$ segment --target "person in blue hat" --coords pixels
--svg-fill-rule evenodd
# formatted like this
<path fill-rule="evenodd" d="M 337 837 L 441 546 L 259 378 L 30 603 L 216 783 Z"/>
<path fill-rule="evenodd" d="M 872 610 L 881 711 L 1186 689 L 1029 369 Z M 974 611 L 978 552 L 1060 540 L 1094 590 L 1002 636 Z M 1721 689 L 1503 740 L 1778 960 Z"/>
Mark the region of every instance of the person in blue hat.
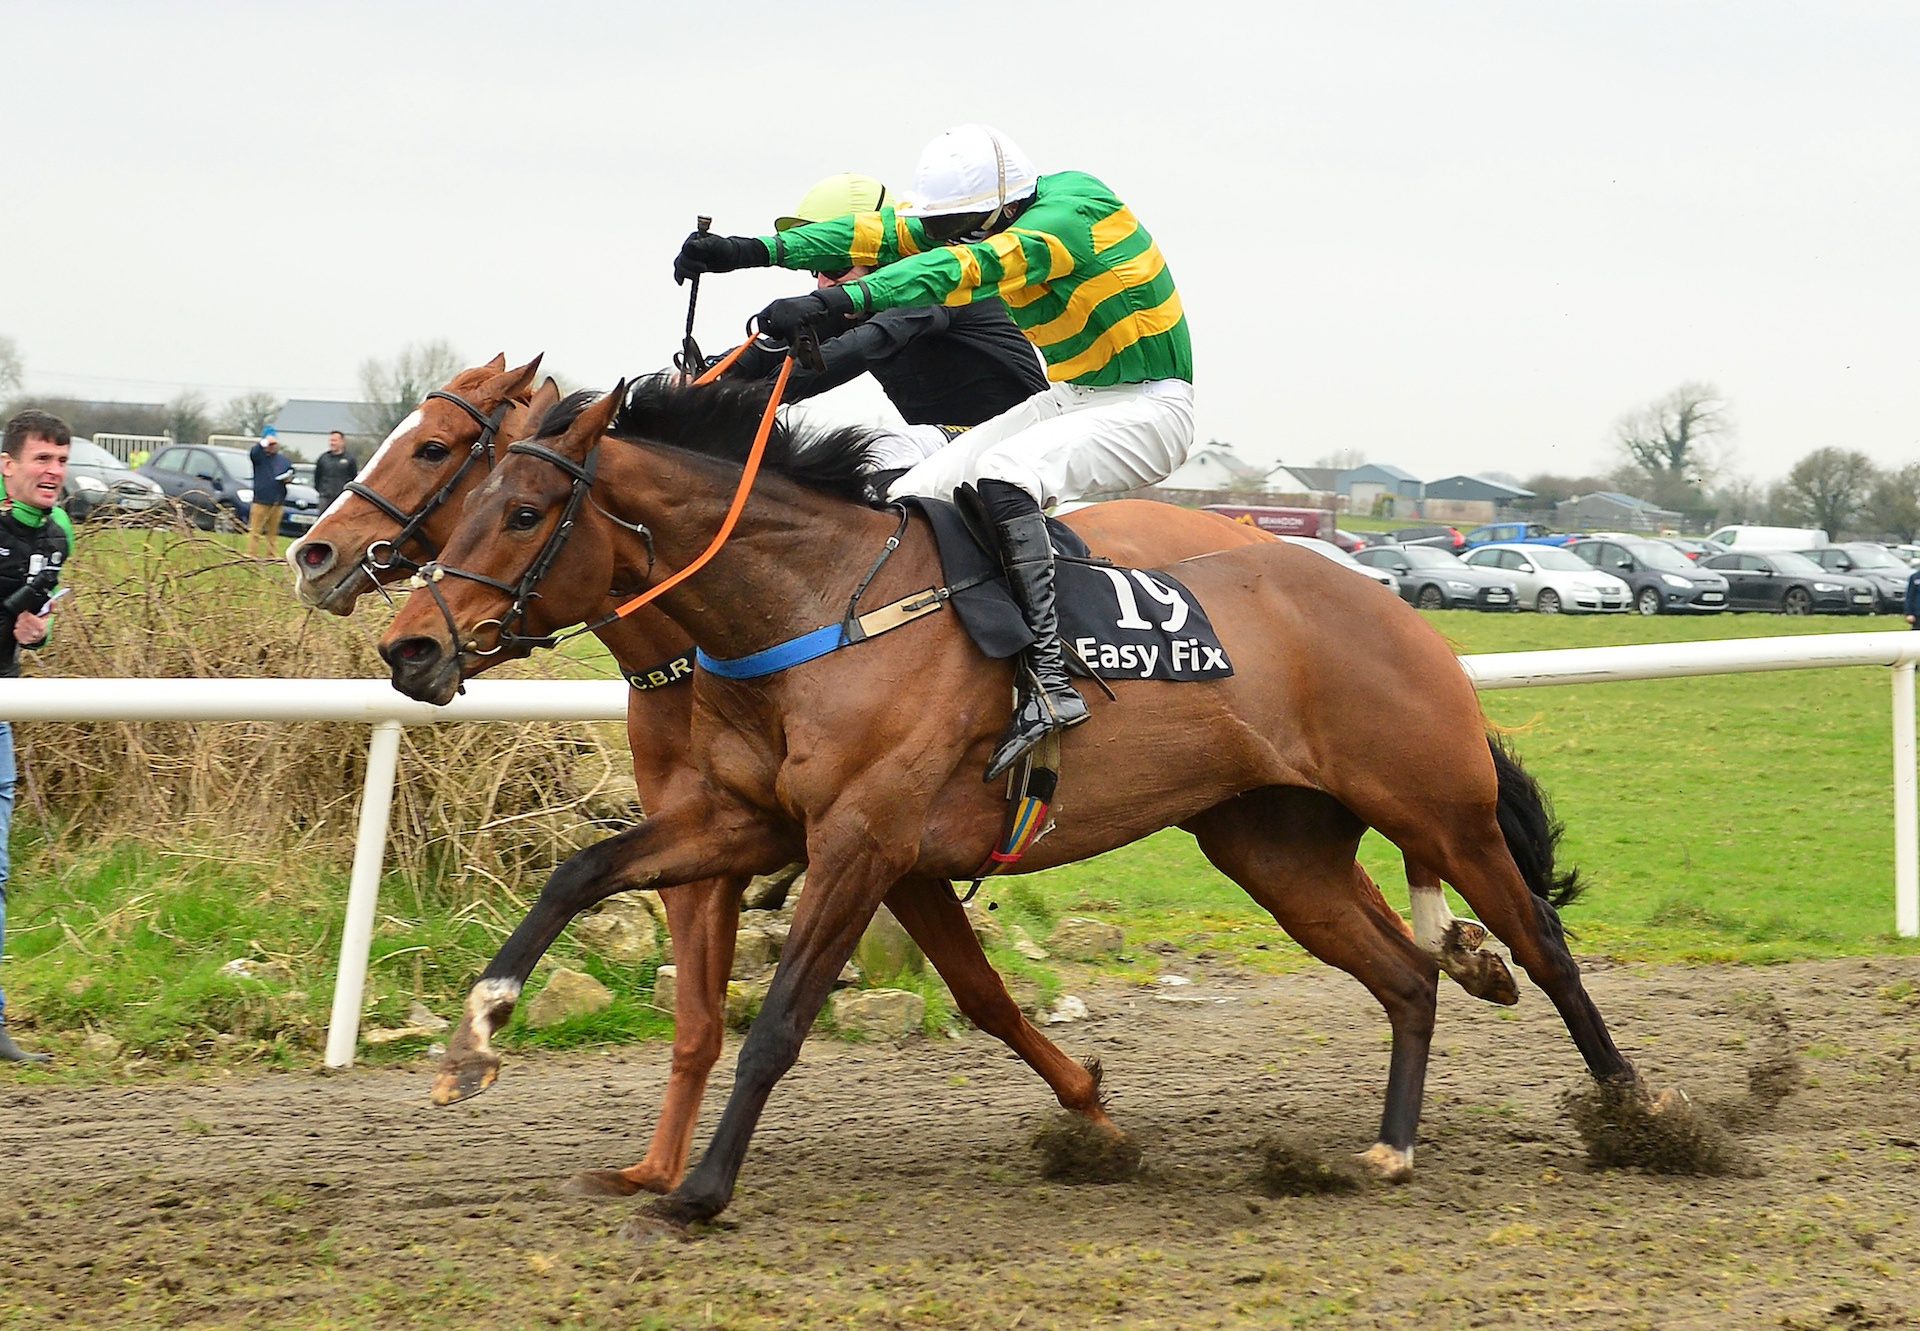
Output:
<path fill-rule="evenodd" d="M 278 536 L 288 490 L 287 484 L 294 472 L 293 462 L 282 454 L 276 428 L 269 425 L 263 429 L 261 439 L 248 451 L 253 470 L 248 527 L 247 555 L 252 556 L 258 553 L 259 543 L 264 536 L 269 557 L 278 558 Z"/>

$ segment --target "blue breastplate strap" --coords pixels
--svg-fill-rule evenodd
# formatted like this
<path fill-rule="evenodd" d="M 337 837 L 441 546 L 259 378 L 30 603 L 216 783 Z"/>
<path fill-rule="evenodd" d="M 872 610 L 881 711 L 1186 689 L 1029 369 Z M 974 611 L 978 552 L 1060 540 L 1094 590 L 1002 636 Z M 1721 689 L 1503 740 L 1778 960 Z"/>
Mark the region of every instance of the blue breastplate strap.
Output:
<path fill-rule="evenodd" d="M 886 632 L 946 607 L 951 598 L 953 587 L 929 588 L 844 623 L 824 626 L 761 651 L 737 658 L 717 659 L 696 648 L 695 658 L 700 670 L 728 679 L 749 679 L 775 674 Z"/>
<path fill-rule="evenodd" d="M 743 657 L 726 659 L 714 658 L 696 648 L 696 661 L 701 669 L 724 678 L 745 679 L 771 675 L 831 653 L 848 643 L 843 626 L 835 624 L 823 627 L 761 651 Z"/>

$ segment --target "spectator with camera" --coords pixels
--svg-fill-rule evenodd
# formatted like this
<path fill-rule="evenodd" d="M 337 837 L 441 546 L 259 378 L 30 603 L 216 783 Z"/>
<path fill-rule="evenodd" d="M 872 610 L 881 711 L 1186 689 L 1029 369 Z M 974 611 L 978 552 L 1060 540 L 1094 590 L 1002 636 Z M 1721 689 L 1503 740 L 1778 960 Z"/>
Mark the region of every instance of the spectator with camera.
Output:
<path fill-rule="evenodd" d="M 0 470 L 5 492 L 0 495 L 0 679 L 18 676 L 18 650 L 38 648 L 47 638 L 60 575 L 72 546 L 73 528 L 58 501 L 66 474 L 71 432 L 63 420 L 42 411 L 25 411 L 6 424 Z M 3 953 L 10 860 L 8 846 L 17 776 L 10 724 L 0 719 L 0 949 Z M 22 1051 L 5 1029 L 5 993 L 0 990 L 0 1062 L 45 1063 L 47 1055 Z"/>

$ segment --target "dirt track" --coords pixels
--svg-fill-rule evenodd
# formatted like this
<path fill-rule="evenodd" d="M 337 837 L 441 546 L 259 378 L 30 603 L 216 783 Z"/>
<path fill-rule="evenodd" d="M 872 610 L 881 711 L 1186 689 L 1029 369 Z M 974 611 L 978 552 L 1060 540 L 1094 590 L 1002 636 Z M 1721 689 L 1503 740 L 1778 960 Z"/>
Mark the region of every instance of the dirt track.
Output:
<path fill-rule="evenodd" d="M 0 1083 L 0 1326 L 318 1326 L 1135 1327 L 1296 1326 L 1920 1327 L 1920 958 L 1754 969 L 1588 969 L 1595 998 L 1653 1083 L 1682 1085 L 1702 1103 L 1744 1103 L 1770 1027 L 1758 998 L 1776 1002 L 1801 1073 L 1800 1089 L 1742 1133 L 1760 1175 L 1703 1179 L 1591 1170 L 1558 1097 L 1584 1081 L 1575 1051 L 1537 990 L 1510 1014 L 1445 991 L 1416 1180 L 1344 1195 L 1268 1197 L 1251 1177 L 1271 1133 L 1336 1160 L 1372 1141 L 1385 1069 L 1385 1023 L 1357 985 L 1331 971 L 1262 980 L 1194 971 L 1190 988 L 1085 990 L 1093 1020 L 1052 1030 L 1068 1050 L 1104 1059 L 1115 1118 L 1146 1143 L 1146 1174 L 1113 1186 L 1046 1182 L 1028 1142 L 1053 1111 L 1043 1086 L 978 1032 L 894 1048 L 816 1042 L 774 1098 L 725 1226 L 692 1240 L 622 1238 L 636 1203 L 579 1201 L 553 1186 L 578 1167 L 628 1164 L 643 1151 L 666 1062 L 665 1048 L 556 1059 L 510 1056 L 499 1087 L 468 1105 L 437 1111 L 427 1104 L 428 1068 L 59 1090 Z"/>

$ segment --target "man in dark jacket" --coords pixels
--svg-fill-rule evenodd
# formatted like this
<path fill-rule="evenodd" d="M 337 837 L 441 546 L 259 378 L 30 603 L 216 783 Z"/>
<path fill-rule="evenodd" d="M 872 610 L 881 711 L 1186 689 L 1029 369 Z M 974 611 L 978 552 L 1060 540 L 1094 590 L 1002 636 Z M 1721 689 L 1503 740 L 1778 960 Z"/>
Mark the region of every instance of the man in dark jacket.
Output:
<path fill-rule="evenodd" d="M 1904 596 L 1904 614 L 1911 628 L 1920 630 L 1920 568 L 1916 568 L 1907 581 Z"/>
<path fill-rule="evenodd" d="M 328 450 L 317 459 L 314 465 L 314 478 L 320 512 L 324 513 L 343 492 L 345 485 L 357 475 L 359 465 L 354 456 L 346 451 L 344 434 L 336 430 L 329 433 Z"/>
<path fill-rule="evenodd" d="M 71 434 L 63 420 L 40 411 L 26 411 L 6 423 L 0 467 L 5 492 L 0 495 L 0 679 L 18 676 L 18 649 L 39 647 L 48 637 L 53 595 L 72 542 L 72 524 L 57 503 L 66 473 Z M 8 844 L 17 776 L 10 724 L 0 720 L 0 944 L 3 948 L 10 863 Z M 5 1029 L 5 997 L 0 991 L 0 1063 L 44 1063 L 48 1056 L 19 1049 Z"/>

